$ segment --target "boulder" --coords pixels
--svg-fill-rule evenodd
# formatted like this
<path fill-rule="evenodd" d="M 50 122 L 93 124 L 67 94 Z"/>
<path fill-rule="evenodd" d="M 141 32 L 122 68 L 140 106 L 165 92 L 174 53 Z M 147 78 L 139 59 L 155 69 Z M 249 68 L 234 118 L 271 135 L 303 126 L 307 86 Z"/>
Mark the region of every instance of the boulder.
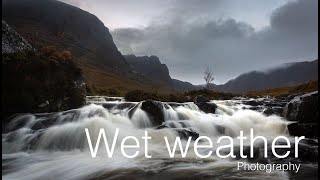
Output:
<path fill-rule="evenodd" d="M 217 106 L 215 103 L 210 102 L 210 100 L 205 97 L 201 95 L 194 97 L 194 102 L 198 107 L 200 110 L 206 113 L 215 113 Z"/>
<path fill-rule="evenodd" d="M 199 136 L 200 135 L 196 132 L 190 129 L 183 128 L 179 129 L 178 128 L 174 129 L 178 134 L 181 139 L 188 139 L 190 136 L 192 140 L 196 140 Z"/>
<path fill-rule="evenodd" d="M 297 96 L 290 101 L 285 107 L 284 110 L 284 114 L 283 114 L 286 119 L 290 121 L 296 121 L 300 123 L 318 123 L 317 118 L 318 120 L 318 91 L 310 93 L 301 96 Z"/>
<path fill-rule="evenodd" d="M 284 110 L 283 115 L 287 120 L 292 121 L 297 122 L 289 125 L 288 124 L 288 128 L 290 135 L 296 136 L 300 136 L 304 135 L 307 137 L 317 137 L 318 117 L 318 91 L 317 91 L 310 93 L 299 96 L 294 97 L 285 107 Z"/>
<path fill-rule="evenodd" d="M 198 133 L 192 129 L 190 128 L 185 127 L 183 128 L 171 128 L 169 124 L 164 123 L 159 126 L 155 128 L 157 129 L 160 129 L 169 128 L 177 132 L 179 137 L 182 139 L 188 139 L 190 136 L 192 140 L 196 140 L 199 136 L 199 133 Z"/>
<path fill-rule="evenodd" d="M 282 116 L 283 112 L 283 107 L 269 107 L 263 111 L 264 114 L 268 116 L 273 115 Z"/>
<path fill-rule="evenodd" d="M 152 122 L 153 126 L 157 126 L 162 124 L 164 121 L 163 105 L 160 101 L 146 100 L 147 101 L 143 101 L 141 105 L 141 109 L 145 111 L 148 115 Z"/>
<path fill-rule="evenodd" d="M 245 104 L 252 106 L 258 106 L 263 105 L 263 103 L 257 100 L 252 100 L 248 101 L 244 101 Z"/>
<path fill-rule="evenodd" d="M 195 104 L 204 103 L 209 102 L 211 101 L 202 95 L 199 95 L 195 97 L 193 101 L 194 101 Z"/>
<path fill-rule="evenodd" d="M 289 134 L 293 136 L 304 136 L 308 138 L 317 138 L 318 136 L 318 124 L 316 123 L 291 123 L 293 124 L 289 124 L 288 127 Z"/>

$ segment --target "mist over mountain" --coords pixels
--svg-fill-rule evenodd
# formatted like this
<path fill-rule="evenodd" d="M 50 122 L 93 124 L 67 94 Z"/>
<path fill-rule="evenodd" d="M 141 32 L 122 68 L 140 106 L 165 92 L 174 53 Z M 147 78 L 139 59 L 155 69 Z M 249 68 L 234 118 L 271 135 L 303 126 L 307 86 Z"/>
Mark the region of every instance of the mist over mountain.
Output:
<path fill-rule="evenodd" d="M 313 61 L 308 61 L 302 62 L 290 63 L 290 65 L 285 66 L 281 65 L 277 68 L 275 68 L 266 72 L 258 71 L 254 71 L 242 74 L 236 78 L 231 80 L 226 83 L 222 85 L 217 85 L 215 89 L 221 90 L 227 92 L 238 92 L 236 93 L 251 91 L 268 89 L 287 86 L 292 86 L 304 83 L 313 80 L 318 80 L 318 59 Z"/>
<path fill-rule="evenodd" d="M 136 56 L 132 54 L 123 56 L 118 50 L 108 29 L 97 17 L 92 14 L 77 7 L 72 6 L 56 0 L 2 0 L 3 10 L 2 15 L 4 20 L 36 49 L 42 47 L 54 46 L 62 50 L 68 50 L 75 56 L 76 62 L 82 69 L 88 86 L 102 93 L 114 92 L 116 90 L 127 92 L 125 91 L 136 89 L 149 89 L 158 88 L 164 90 L 169 90 L 186 91 L 204 88 L 204 86 L 195 86 L 188 82 L 171 78 L 169 69 L 166 64 L 161 63 L 161 59 L 156 56 Z M 279 67 L 264 72 L 254 71 L 242 74 L 236 78 L 228 81 L 227 83 L 220 85 L 211 84 L 210 88 L 216 90 L 230 92 L 242 92 L 258 90 L 283 86 L 288 86 L 300 84 L 308 81 L 317 79 L 318 69 L 318 60 L 311 62 L 302 62 L 283 65 L 279 64 Z M 201 71 L 198 76 L 202 76 Z"/>
<path fill-rule="evenodd" d="M 102 93 L 107 93 L 117 91 L 126 91 L 136 89 L 158 88 L 168 84 L 160 83 L 146 76 L 135 73 L 135 70 L 127 62 L 122 54 L 118 50 L 108 29 L 97 17 L 92 14 L 77 7 L 66 4 L 56 0 L 5 0 L 2 2 L 3 8 L 2 17 L 8 24 L 30 43 L 33 47 L 38 48 L 53 46 L 59 49 L 70 51 L 76 59 L 76 63 L 82 68 L 88 86 Z"/>

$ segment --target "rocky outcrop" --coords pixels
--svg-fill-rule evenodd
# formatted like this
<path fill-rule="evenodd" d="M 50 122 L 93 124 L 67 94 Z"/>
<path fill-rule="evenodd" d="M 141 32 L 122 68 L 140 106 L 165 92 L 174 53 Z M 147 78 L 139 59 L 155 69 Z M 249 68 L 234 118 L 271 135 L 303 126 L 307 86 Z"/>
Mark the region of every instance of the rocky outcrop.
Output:
<path fill-rule="evenodd" d="M 130 64 L 134 71 L 135 71 L 142 74 L 147 77 L 153 80 L 163 84 L 164 85 L 172 87 L 172 81 L 170 76 L 168 67 L 164 64 L 162 64 L 157 56 L 142 56 L 128 55 L 123 56 L 125 57 L 126 61 Z"/>
<path fill-rule="evenodd" d="M 215 113 L 217 106 L 217 105 L 211 102 L 210 101 L 210 100 L 205 97 L 201 95 L 194 97 L 194 102 L 198 107 L 200 110 L 206 113 Z"/>
<path fill-rule="evenodd" d="M 282 116 L 283 112 L 283 107 L 277 106 L 273 107 L 269 107 L 264 110 L 263 113 L 268 116 L 273 115 Z"/>
<path fill-rule="evenodd" d="M 3 21 L 2 22 L 3 26 L 2 33 L 3 38 L 1 43 L 4 45 L 2 55 L 3 60 L 2 63 L 3 78 L 2 83 L 3 87 L 2 98 L 3 113 L 4 117 L 9 116 L 16 113 L 47 112 L 66 110 L 80 107 L 85 104 L 86 86 L 84 78 L 81 71 L 75 63 L 70 51 L 59 51 L 53 48 L 45 48 L 36 51 L 28 42 Z"/>
<path fill-rule="evenodd" d="M 29 51 L 34 51 L 34 48 L 22 37 L 14 30 L 3 20 L 2 21 L 2 54 L 10 54 L 18 52 Z"/>
<path fill-rule="evenodd" d="M 301 123 L 317 123 L 318 115 L 318 91 L 310 93 L 299 96 L 294 97 L 285 107 L 284 113 L 284 117 L 290 121 L 297 121 Z"/>
<path fill-rule="evenodd" d="M 159 101 L 145 100 L 147 101 L 143 101 L 141 105 L 141 109 L 145 111 L 148 115 L 152 122 L 153 126 L 157 126 L 162 124 L 164 121 L 163 104 Z"/>
<path fill-rule="evenodd" d="M 297 96 L 295 97 L 285 106 L 283 115 L 287 120 L 291 121 L 295 122 L 289 125 L 288 126 L 288 127 L 290 134 L 296 136 L 300 136 L 304 135 L 307 137 L 317 137 L 318 135 L 318 91 L 310 93 L 301 96 Z"/>

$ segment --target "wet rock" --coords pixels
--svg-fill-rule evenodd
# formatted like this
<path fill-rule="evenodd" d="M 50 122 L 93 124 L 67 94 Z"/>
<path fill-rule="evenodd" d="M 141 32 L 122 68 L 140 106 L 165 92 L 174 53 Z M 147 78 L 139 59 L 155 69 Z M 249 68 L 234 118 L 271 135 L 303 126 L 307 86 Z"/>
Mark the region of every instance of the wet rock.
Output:
<path fill-rule="evenodd" d="M 196 140 L 199 136 L 200 135 L 196 132 L 190 129 L 184 129 L 186 128 L 179 129 L 175 128 L 177 129 L 174 129 L 178 134 L 181 139 L 188 139 L 190 136 L 192 140 Z"/>
<path fill-rule="evenodd" d="M 220 125 L 215 125 L 215 130 L 216 128 L 217 133 L 221 135 L 226 133 L 226 128 Z"/>
<path fill-rule="evenodd" d="M 215 103 L 210 102 L 210 100 L 201 95 L 194 97 L 194 102 L 198 107 L 200 110 L 206 113 L 215 113 L 217 106 Z"/>
<path fill-rule="evenodd" d="M 188 129 L 192 128 L 188 121 L 189 120 L 182 120 L 178 121 L 167 121 L 163 122 L 160 126 L 156 127 L 156 129 L 171 128 L 175 129 L 176 128 L 190 128 Z"/>
<path fill-rule="evenodd" d="M 317 91 L 310 93 L 299 96 L 294 97 L 285 107 L 284 110 L 283 115 L 287 120 L 291 121 L 295 121 L 298 123 L 295 123 L 288 125 L 288 127 L 290 135 L 296 136 L 300 136 L 304 135 L 307 137 L 318 137 L 317 132 L 319 131 L 317 130 L 318 124 L 318 91 Z"/>
<path fill-rule="evenodd" d="M 201 104 L 196 104 L 199 108 L 200 110 L 206 113 L 215 113 L 217 106 L 216 104 L 212 103 L 199 103 Z"/>
<path fill-rule="evenodd" d="M 249 100 L 251 101 L 243 102 L 247 105 L 254 106 L 259 106 L 264 104 L 256 100 Z"/>
<path fill-rule="evenodd" d="M 299 162 L 310 163 L 317 162 L 318 160 L 318 146 L 314 140 L 310 139 L 305 139 L 307 140 L 302 140 L 299 142 L 298 149 L 298 156 L 296 159 L 295 154 L 295 143 L 293 142 L 290 143 L 290 148 L 278 148 L 275 150 L 278 155 L 285 155 L 289 150 L 289 155 L 285 158 L 278 158 L 273 155 L 271 148 L 271 144 L 269 142 L 268 149 L 268 156 L 270 156 L 270 161 L 277 163 L 286 163 L 290 162 L 295 163 L 301 163 Z M 285 142 L 279 141 L 275 144 L 280 145 L 284 145 L 288 144 Z"/>
<path fill-rule="evenodd" d="M 148 115 L 151 120 L 152 124 L 155 126 L 160 125 L 164 122 L 163 105 L 160 101 L 147 100 L 142 102 L 141 109 L 145 111 Z"/>
<path fill-rule="evenodd" d="M 261 112 L 263 108 L 263 106 L 252 106 L 247 109 L 249 109 L 254 111 L 258 111 Z"/>
<path fill-rule="evenodd" d="M 301 123 L 317 123 L 318 115 L 318 91 L 311 93 L 300 96 L 297 96 L 286 105 L 284 111 L 284 117 L 290 121 L 297 121 Z"/>
<path fill-rule="evenodd" d="M 196 140 L 199 136 L 199 133 L 198 133 L 192 129 L 191 130 L 191 126 L 185 121 L 170 122 L 166 121 L 167 122 L 164 122 L 160 125 L 155 128 L 156 129 L 160 129 L 169 128 L 176 131 L 178 134 L 180 138 L 184 139 L 188 139 L 190 135 L 191 138 L 192 136 L 192 140 Z M 179 124 L 179 127 L 183 127 L 181 128 L 177 128 L 177 124 Z"/>
<path fill-rule="evenodd" d="M 267 109 L 263 111 L 264 114 L 268 116 L 273 115 L 275 115 L 282 116 L 283 112 L 283 107 L 268 107 Z"/>
<path fill-rule="evenodd" d="M 121 110 L 134 107 L 136 105 L 134 103 L 128 102 L 124 102 L 126 103 L 122 103 L 116 104 L 117 105 L 113 108 Z"/>
<path fill-rule="evenodd" d="M 210 102 L 210 100 L 205 97 L 201 95 L 197 96 L 196 96 L 193 101 L 194 101 L 195 104 L 206 103 L 206 102 Z"/>
<path fill-rule="evenodd" d="M 314 138 L 318 137 L 318 124 L 316 123 L 293 123 L 288 125 L 289 134 L 293 136 L 304 136 L 310 138 Z"/>

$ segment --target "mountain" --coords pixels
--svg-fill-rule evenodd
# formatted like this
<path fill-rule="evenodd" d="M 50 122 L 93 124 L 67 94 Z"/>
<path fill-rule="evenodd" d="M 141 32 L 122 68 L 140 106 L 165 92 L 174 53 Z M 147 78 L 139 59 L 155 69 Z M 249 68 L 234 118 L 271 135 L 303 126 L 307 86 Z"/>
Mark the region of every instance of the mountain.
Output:
<path fill-rule="evenodd" d="M 167 86 L 172 87 L 172 81 L 170 76 L 168 67 L 164 64 L 162 64 L 157 56 L 140 56 L 130 55 L 126 55 L 124 56 L 126 60 L 136 72 L 143 74 L 143 75 Z"/>
<path fill-rule="evenodd" d="M 54 46 L 71 51 L 77 58 L 81 59 L 81 61 L 100 67 L 110 68 L 114 70 L 128 70 L 128 65 L 114 43 L 111 35 L 109 31 L 97 17 L 76 7 L 54 0 L 2 0 L 2 18 L 20 34 L 28 40 L 36 48 L 47 46 Z"/>
<path fill-rule="evenodd" d="M 168 67 L 160 62 L 159 58 L 155 56 L 141 56 L 129 55 L 123 56 L 118 50 L 107 27 L 95 16 L 81 9 L 56 0 L 3 0 L 2 5 L 3 5 L 2 12 L 3 19 L 28 41 L 33 47 L 38 48 L 53 46 L 63 50 L 68 50 L 75 56 L 76 62 L 82 69 L 88 86 L 95 93 L 118 95 L 122 92 L 135 89 L 151 90 L 155 88 L 165 91 L 174 91 L 173 83 L 177 84 L 179 81 L 180 87 L 183 82 L 178 80 L 171 80 Z M 176 89 L 182 90 L 181 87 Z"/>
<path fill-rule="evenodd" d="M 209 88 L 213 90 L 224 91 L 222 92 L 241 93 L 251 91 L 257 91 L 275 88 L 281 87 L 294 86 L 302 84 L 310 81 L 314 81 L 318 80 L 318 60 L 313 60 L 315 61 L 296 62 L 284 64 L 280 65 L 280 66 L 267 71 L 253 71 L 246 73 L 240 75 L 234 79 L 228 81 L 227 83 L 219 85 L 214 84 L 210 84 Z M 185 91 L 196 90 L 205 88 L 205 85 L 194 85 L 190 83 L 178 80 L 172 79 L 175 89 L 181 91 Z"/>
<path fill-rule="evenodd" d="M 171 78 L 168 68 L 165 64 L 162 64 L 157 56 L 137 56 L 131 55 L 123 56 L 118 50 L 107 27 L 95 16 L 81 9 L 56 0 L 2 0 L 2 18 L 27 41 L 36 49 L 52 47 L 62 51 L 68 51 L 72 54 L 77 65 L 82 69 L 87 86 L 93 94 L 106 94 L 118 96 L 135 89 L 152 90 L 157 89 L 171 92 L 175 90 L 184 91 L 203 88 L 203 86 L 193 86 L 192 84 Z M 293 63 L 289 65 L 266 72 L 254 71 L 243 74 L 223 85 L 211 85 L 212 89 L 229 92 L 241 92 L 259 90 L 283 86 L 287 86 L 300 84 L 310 80 L 316 80 L 318 72 L 318 60 L 311 62 L 307 62 Z"/>
<path fill-rule="evenodd" d="M 175 89 L 179 91 L 189 91 L 197 89 L 202 89 L 186 81 L 176 80 L 178 79 L 172 79 L 172 82 Z"/>
<path fill-rule="evenodd" d="M 258 71 L 254 71 L 242 74 L 236 78 L 229 81 L 223 85 L 219 85 L 213 86 L 214 89 L 221 90 L 227 92 L 234 92 L 239 93 L 243 92 L 261 90 L 274 88 L 279 87 L 292 86 L 304 83 L 313 80 L 318 80 L 318 59 L 313 61 L 309 61 L 292 63 L 283 65 L 277 68 L 275 68 L 266 72 Z"/>
<path fill-rule="evenodd" d="M 170 88 L 163 88 L 165 84 L 157 82 L 153 79 L 135 72 L 135 71 L 127 62 L 122 54 L 118 50 L 114 43 L 111 35 L 107 27 L 95 16 L 81 9 L 56 0 L 2 0 L 2 18 L 34 47 L 39 49 L 52 46 L 60 50 L 67 50 L 71 52 L 77 64 L 83 71 L 86 83 L 92 92 L 96 94 L 109 94 L 118 96 L 130 90 L 139 89 L 150 90 L 154 88 L 162 88 L 166 90 Z"/>

